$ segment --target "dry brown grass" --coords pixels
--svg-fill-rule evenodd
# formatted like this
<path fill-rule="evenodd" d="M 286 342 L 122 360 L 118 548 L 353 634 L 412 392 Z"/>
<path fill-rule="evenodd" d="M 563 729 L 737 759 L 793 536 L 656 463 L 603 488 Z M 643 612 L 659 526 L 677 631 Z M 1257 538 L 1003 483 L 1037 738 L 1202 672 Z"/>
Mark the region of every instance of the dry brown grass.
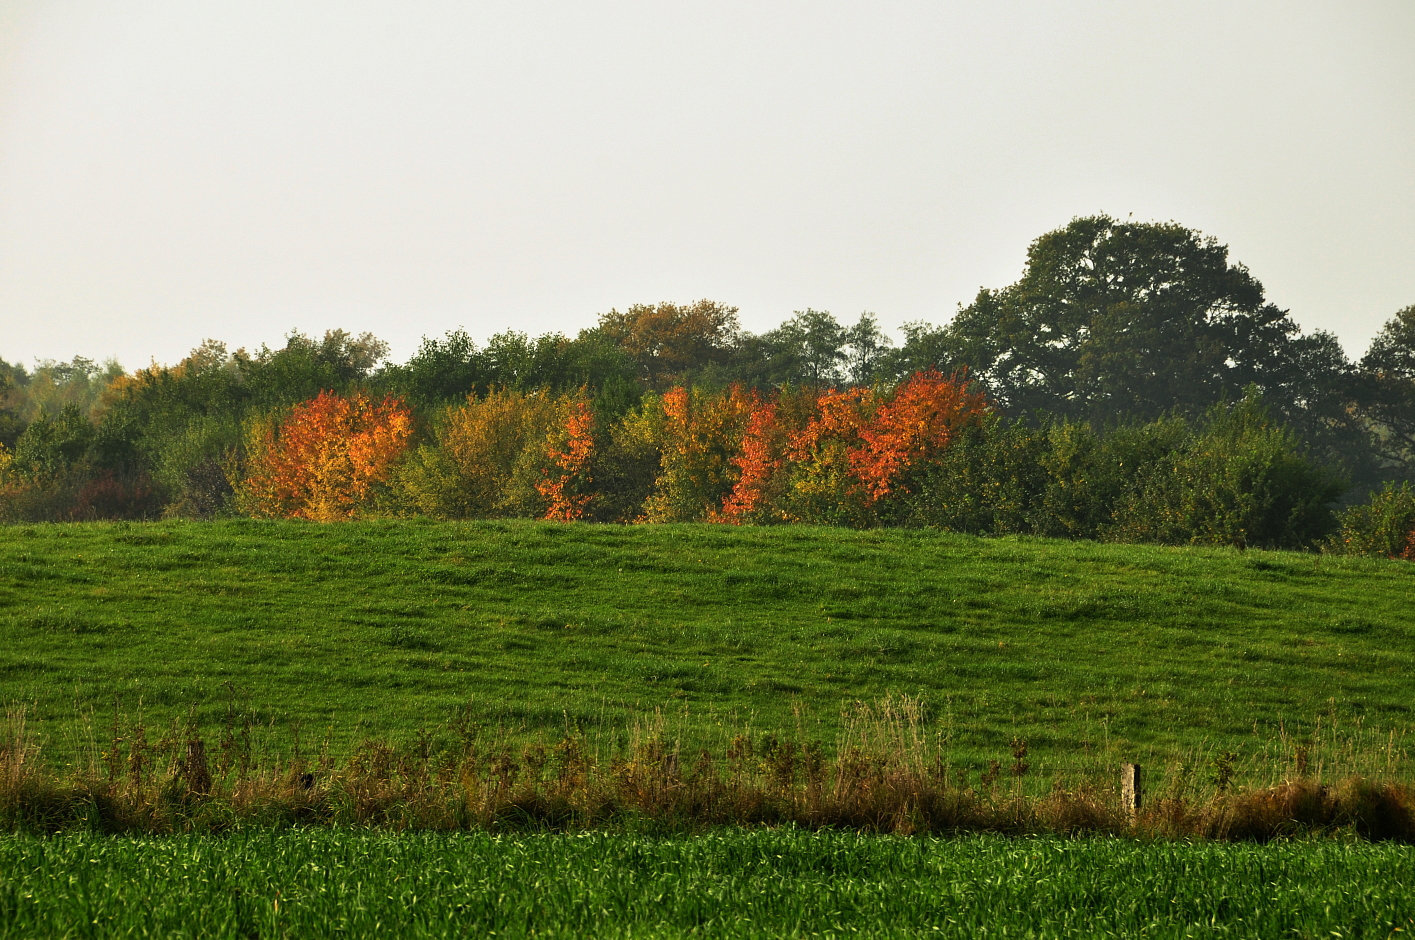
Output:
<path fill-rule="evenodd" d="M 21 710 L 9 710 L 0 737 L 0 829 L 47 832 L 78 828 L 107 832 L 218 832 L 241 826 L 343 825 L 401 830 L 651 828 L 684 832 L 717 826 L 788 825 L 908 834 L 974 832 L 1138 835 L 1148 837 L 1262 841 L 1305 834 L 1348 834 L 1369 839 L 1415 842 L 1415 792 L 1407 785 L 1352 776 L 1331 785 L 1304 774 L 1269 787 L 1238 790 L 1230 787 L 1222 754 L 1216 761 L 1218 784 L 1206 793 L 1187 793 L 1179 784 L 1149 802 L 1132 820 L 1120 807 L 1114 780 L 1096 780 L 1029 793 L 1026 742 L 1011 742 L 1011 764 L 999 760 L 973 779 L 951 768 L 939 743 L 926 738 L 915 703 L 901 699 L 856 707 L 833 754 L 815 743 L 736 734 L 720 752 L 687 752 L 669 740 L 659 720 L 635 730 L 626 746 L 607 755 L 573 732 L 552 743 L 512 746 L 465 733 L 454 747 L 434 747 L 427 737 L 405 746 L 369 740 L 340 762 L 326 748 L 307 758 L 298 746 L 278 758 L 257 753 L 249 726 L 236 719 L 223 727 L 213 747 L 193 728 L 175 728 L 153 741 L 140 723 L 114 722 L 108 743 L 82 768 L 60 774 L 44 767 Z"/>

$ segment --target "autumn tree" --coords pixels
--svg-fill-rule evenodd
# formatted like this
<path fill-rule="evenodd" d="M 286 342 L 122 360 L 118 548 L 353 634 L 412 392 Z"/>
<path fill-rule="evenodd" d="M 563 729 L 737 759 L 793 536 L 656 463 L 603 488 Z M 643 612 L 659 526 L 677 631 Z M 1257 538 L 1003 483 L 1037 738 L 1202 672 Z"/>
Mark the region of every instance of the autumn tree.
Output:
<path fill-rule="evenodd" d="M 832 389 L 816 394 L 811 412 L 804 422 L 795 424 L 786 441 L 783 483 L 777 509 L 780 518 L 787 521 L 817 524 L 869 525 L 874 521 L 868 492 L 855 472 L 855 453 L 861 444 L 860 431 L 870 421 L 878 402 L 878 396 L 872 389 L 860 387 L 843 391 Z"/>
<path fill-rule="evenodd" d="M 681 381 L 694 370 L 727 362 L 739 329 L 737 308 L 704 299 L 687 306 L 666 302 L 653 305 L 635 305 L 622 312 L 613 310 L 600 316 L 597 328 L 603 336 L 623 349 L 637 365 L 641 379 L 650 389 L 661 390 Z"/>
<path fill-rule="evenodd" d="M 788 421 L 780 458 L 773 458 L 767 442 L 783 436 L 776 413 L 754 415 L 738 461 L 743 471 L 729 500 L 724 503 L 724 516 L 759 509 L 760 499 L 753 497 L 771 487 L 777 517 L 802 522 L 869 525 L 889 518 L 889 504 L 913 493 L 917 478 L 989 410 L 984 396 L 961 377 L 948 378 L 932 371 L 913 374 L 886 394 L 867 388 L 828 390 L 816 396 L 806 420 Z M 757 450 L 749 459 L 746 444 Z"/>
<path fill-rule="evenodd" d="M 666 391 L 656 402 L 658 411 L 639 418 L 652 426 L 660 456 L 660 467 L 654 487 L 643 508 L 644 520 L 653 522 L 700 521 L 716 512 L 733 484 L 732 458 L 752 407 L 753 397 L 737 385 L 721 392 L 698 388 L 689 389 L 679 386 Z"/>
<path fill-rule="evenodd" d="M 470 395 L 460 404 L 446 407 L 433 421 L 435 440 L 421 446 L 397 472 L 394 488 L 400 511 L 442 518 L 481 518 L 542 515 L 545 504 L 537 489 L 545 465 L 546 439 L 563 425 L 569 399 L 545 390 L 521 391 L 497 387 L 483 395 Z"/>
<path fill-rule="evenodd" d="M 925 466 L 950 446 L 966 428 L 976 424 L 989 410 L 984 395 L 971 387 L 963 376 L 945 377 L 937 371 L 915 373 L 899 384 L 888 398 L 881 402 L 858 432 L 860 443 L 848 452 L 854 473 L 864 487 L 870 504 L 878 503 L 900 489 L 908 489 L 908 478 L 912 471 Z"/>
<path fill-rule="evenodd" d="M 546 501 L 545 519 L 568 522 L 584 518 L 592 496 L 590 485 L 593 479 L 590 469 L 594 448 L 595 415 L 589 403 L 581 398 L 568 402 L 563 423 L 546 437 L 545 468 L 535 488 Z"/>
<path fill-rule="evenodd" d="M 326 391 L 309 401 L 297 405 L 281 420 L 252 423 L 248 438 L 248 468 L 240 493 L 243 506 L 255 515 L 328 521 L 351 518 L 369 507 L 376 486 L 386 480 L 392 468 L 408 446 L 413 430 L 412 414 L 400 400 L 389 397 L 376 402 L 360 391 L 345 397 Z"/>
<path fill-rule="evenodd" d="M 780 473 L 785 461 L 787 430 L 782 419 L 782 411 L 775 395 L 766 401 L 754 393 L 748 404 L 747 418 L 738 450 L 729 460 L 736 474 L 732 488 L 722 501 L 721 509 L 710 517 L 717 521 L 735 523 L 767 521 L 776 498 Z"/>

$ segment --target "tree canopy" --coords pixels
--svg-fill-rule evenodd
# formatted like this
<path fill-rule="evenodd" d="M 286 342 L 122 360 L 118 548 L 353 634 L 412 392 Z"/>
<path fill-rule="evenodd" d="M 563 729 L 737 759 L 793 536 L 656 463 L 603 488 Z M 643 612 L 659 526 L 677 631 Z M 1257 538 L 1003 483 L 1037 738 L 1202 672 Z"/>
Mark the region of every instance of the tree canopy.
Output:
<path fill-rule="evenodd" d="M 1043 411 L 1065 418 L 1103 422 L 1124 418 L 1148 420 L 1173 411 L 1195 415 L 1216 402 L 1240 398 L 1253 385 L 1284 415 L 1328 395 L 1328 391 L 1303 380 L 1303 366 L 1315 355 L 1330 355 L 1333 346 L 1320 337 L 1303 340 L 1288 314 L 1265 300 L 1262 285 L 1241 265 L 1230 262 L 1226 245 L 1177 224 L 1121 221 L 1102 215 L 1080 218 L 1033 241 L 1023 275 L 1015 284 L 996 290 L 985 289 L 946 327 L 947 350 L 1012 413 Z"/>
<path fill-rule="evenodd" d="M 1415 304 L 1401 310 L 1382 327 L 1360 363 L 1361 401 L 1364 413 L 1374 422 L 1377 451 L 1388 467 L 1407 479 L 1415 478 Z"/>
<path fill-rule="evenodd" d="M 451 518 L 511 514 L 618 521 L 807 521 L 856 525 L 920 524 L 979 531 L 1176 541 L 1314 544 L 1333 523 L 1328 510 L 1342 483 L 1362 497 L 1383 482 L 1415 479 L 1415 305 L 1396 313 L 1355 367 L 1329 332 L 1304 333 L 1218 241 L 1177 224 L 1119 221 L 1104 215 L 1080 218 L 1033 241 L 1017 283 L 981 292 L 948 323 L 909 322 L 897 347 L 868 312 L 851 326 L 810 307 L 759 335 L 740 328 L 737 308 L 714 301 L 645 304 L 610 311 L 574 336 L 501 330 L 479 345 L 461 328 L 424 343 L 406 364 L 387 362 L 388 345 L 370 333 L 289 334 L 282 345 L 249 353 L 210 339 L 178 364 L 125 372 L 115 363 L 45 361 L 28 371 L 0 360 L 0 520 L 203 517 L 243 510 L 328 516 L 420 513 Z M 1342 523 L 1344 545 L 1415 545 L 1404 510 L 1372 509 L 1366 522 Z"/>

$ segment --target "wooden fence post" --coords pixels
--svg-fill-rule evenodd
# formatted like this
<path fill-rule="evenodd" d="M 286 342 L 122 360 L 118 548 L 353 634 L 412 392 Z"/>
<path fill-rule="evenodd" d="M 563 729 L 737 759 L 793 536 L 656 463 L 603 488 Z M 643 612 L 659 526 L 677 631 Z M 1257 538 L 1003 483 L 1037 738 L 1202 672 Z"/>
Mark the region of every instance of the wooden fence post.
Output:
<path fill-rule="evenodd" d="M 1132 763 L 1122 763 L 1121 796 L 1122 808 L 1128 819 L 1132 824 L 1136 821 L 1142 800 L 1141 777 L 1141 770 L 1140 765 Z"/>

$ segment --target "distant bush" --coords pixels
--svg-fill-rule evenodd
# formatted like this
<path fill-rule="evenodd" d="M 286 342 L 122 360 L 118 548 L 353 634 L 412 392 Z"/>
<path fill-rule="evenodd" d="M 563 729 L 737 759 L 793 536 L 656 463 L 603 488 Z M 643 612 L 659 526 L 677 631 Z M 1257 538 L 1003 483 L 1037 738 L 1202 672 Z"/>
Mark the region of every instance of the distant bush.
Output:
<path fill-rule="evenodd" d="M 232 479 L 241 477 L 236 464 L 241 446 L 240 423 L 234 416 L 202 416 L 193 418 L 154 442 L 153 454 L 154 478 L 167 495 L 166 515 L 171 517 L 211 518 L 225 511 L 234 494 Z"/>
<path fill-rule="evenodd" d="M 1365 503 L 1352 506 L 1341 515 L 1338 532 L 1328 544 L 1328 549 L 1337 553 L 1386 557 L 1398 557 L 1415 561 L 1415 491 L 1407 481 L 1398 485 L 1388 483 Z"/>
<path fill-rule="evenodd" d="M 1035 532 L 1034 514 L 1042 505 L 1049 478 L 1042 461 L 1049 448 L 1046 429 L 994 418 L 967 430 L 950 448 L 940 455 L 922 477 L 917 493 L 907 500 L 898 518 L 902 524 L 924 526 L 978 534 L 1019 534 Z"/>
<path fill-rule="evenodd" d="M 898 522 L 980 534 L 1018 534 L 1172 544 L 1226 544 L 1297 548 L 1315 545 L 1336 526 L 1331 506 L 1341 489 L 1334 476 L 1306 456 L 1292 432 L 1273 422 L 1255 396 L 1233 406 L 1218 406 L 1199 423 L 1176 417 L 1100 431 L 1087 424 L 1067 422 L 1037 426 L 994 419 L 974 427 L 933 460 L 916 495 L 910 498 Z"/>
<path fill-rule="evenodd" d="M 107 520 L 134 520 L 155 519 L 161 515 L 163 503 L 151 480 L 144 474 L 121 476 L 111 471 L 101 471 L 85 480 L 76 493 L 70 515 L 76 521 Z"/>
<path fill-rule="evenodd" d="M 1342 490 L 1335 476 L 1306 457 L 1294 433 L 1274 423 L 1255 396 L 1233 406 L 1218 406 L 1210 412 L 1206 425 L 1195 430 L 1170 453 L 1138 469 L 1138 484 L 1116 503 L 1114 521 L 1105 534 L 1117 540 L 1179 544 L 1226 544 L 1289 548 L 1309 547 L 1327 536 L 1336 525 L 1331 505 Z"/>
<path fill-rule="evenodd" d="M 78 475 L 69 472 L 43 477 L 23 475 L 12 471 L 0 471 L 0 523 L 20 523 L 70 520 L 77 496 L 85 481 Z"/>

